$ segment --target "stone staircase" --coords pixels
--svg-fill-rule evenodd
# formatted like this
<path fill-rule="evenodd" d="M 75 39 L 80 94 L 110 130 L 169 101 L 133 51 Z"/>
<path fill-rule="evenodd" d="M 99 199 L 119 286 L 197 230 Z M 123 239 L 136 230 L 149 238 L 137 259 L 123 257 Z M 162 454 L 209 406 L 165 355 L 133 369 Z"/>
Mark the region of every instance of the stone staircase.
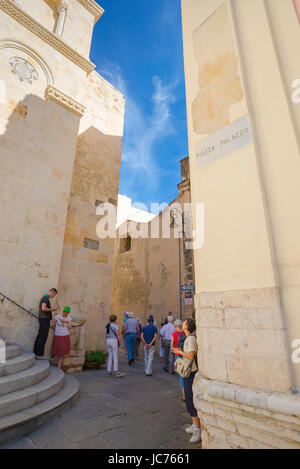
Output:
<path fill-rule="evenodd" d="M 58 368 L 50 366 L 48 361 L 44 360 L 36 361 L 33 353 L 21 351 L 18 345 L 6 341 L 6 364 L 0 364 L 0 445 L 19 439 L 67 411 L 77 400 L 79 393 L 79 382 L 73 377 L 65 374 Z"/>

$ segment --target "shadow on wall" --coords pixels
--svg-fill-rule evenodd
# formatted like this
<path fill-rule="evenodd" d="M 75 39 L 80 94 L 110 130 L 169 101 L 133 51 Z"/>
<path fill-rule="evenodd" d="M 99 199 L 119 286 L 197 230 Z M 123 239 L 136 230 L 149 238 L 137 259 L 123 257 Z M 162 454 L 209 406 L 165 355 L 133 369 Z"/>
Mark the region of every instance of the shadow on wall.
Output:
<path fill-rule="evenodd" d="M 86 349 L 96 349 L 105 345 L 105 326 L 108 321 L 110 309 L 112 282 L 112 273 L 114 253 L 114 239 L 99 239 L 96 232 L 96 227 L 100 217 L 96 215 L 97 206 L 103 202 L 109 202 L 116 207 L 117 203 L 122 146 L 122 137 L 105 134 L 92 125 L 78 137 L 66 226 L 58 295 L 58 304 L 62 307 L 67 304 L 71 307 L 72 315 L 80 319 L 85 319 L 86 323 L 82 331 L 82 340 Z"/>
<path fill-rule="evenodd" d="M 21 102 L 8 101 L 0 106 L 1 119 L 0 124 L 0 182 L 1 186 L 0 197 L 0 291 L 7 295 L 24 307 L 36 313 L 38 309 L 38 303 L 42 294 L 58 284 L 70 184 L 72 173 L 80 118 L 55 103 L 46 101 L 35 95 L 27 95 Z M 0 306 L 0 334 L 18 343 L 26 349 L 31 349 L 36 333 L 37 321 L 15 306 L 5 301 Z"/>

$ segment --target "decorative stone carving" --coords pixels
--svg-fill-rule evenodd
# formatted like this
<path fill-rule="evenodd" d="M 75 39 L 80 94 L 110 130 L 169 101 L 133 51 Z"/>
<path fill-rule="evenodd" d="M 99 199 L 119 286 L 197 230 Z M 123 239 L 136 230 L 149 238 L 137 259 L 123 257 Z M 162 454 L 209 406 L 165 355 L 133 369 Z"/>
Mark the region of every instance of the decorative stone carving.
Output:
<path fill-rule="evenodd" d="M 0 39 L 0 54 L 3 50 L 9 60 L 9 55 L 5 53 L 5 49 L 12 49 L 11 53 L 13 53 L 15 57 L 21 58 L 28 61 L 36 69 L 38 73 L 38 79 L 42 81 L 46 80 L 47 86 L 54 84 L 52 73 L 48 65 L 40 55 L 34 50 L 27 45 L 21 42 L 13 40 L 7 39 Z"/>
<path fill-rule="evenodd" d="M 34 67 L 27 61 L 25 59 L 17 57 L 10 57 L 9 62 L 12 67 L 12 72 L 17 75 L 22 82 L 24 81 L 29 83 L 32 84 L 33 80 L 37 80 L 38 78 L 38 74 Z"/>
<path fill-rule="evenodd" d="M 84 113 L 86 108 L 72 98 L 63 93 L 52 86 L 48 86 L 45 96 L 47 100 L 50 100 L 55 102 L 63 106 L 64 108 L 80 117 L 82 117 Z"/>
<path fill-rule="evenodd" d="M 32 17 L 22 10 L 11 0 L 0 0 L 0 9 L 12 17 L 18 22 L 35 34 L 59 52 L 84 70 L 89 74 L 95 67 L 95 65 L 69 46 L 60 38 L 55 34 L 51 32 L 36 21 Z"/>
<path fill-rule="evenodd" d="M 104 12 L 104 9 L 93 0 L 77 0 L 89 11 L 94 15 L 95 19 L 95 21 L 98 21 Z"/>

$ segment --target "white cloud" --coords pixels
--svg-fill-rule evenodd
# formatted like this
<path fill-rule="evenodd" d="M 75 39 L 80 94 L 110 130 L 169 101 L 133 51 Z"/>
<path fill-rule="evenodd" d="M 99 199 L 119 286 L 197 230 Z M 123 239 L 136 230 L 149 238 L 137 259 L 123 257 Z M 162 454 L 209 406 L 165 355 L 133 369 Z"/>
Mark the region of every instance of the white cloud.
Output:
<path fill-rule="evenodd" d="M 147 186 L 156 187 L 160 170 L 156 162 L 161 155 L 155 154 L 155 145 L 163 138 L 170 134 L 174 133 L 171 108 L 176 99 L 175 92 L 177 84 L 176 78 L 172 83 L 164 83 L 160 77 L 156 76 L 153 77 L 153 85 L 152 96 L 149 100 L 151 107 L 151 113 L 146 111 L 146 106 L 138 103 L 131 90 L 129 89 L 121 68 L 115 63 L 106 62 L 99 70 L 99 73 L 109 80 L 112 84 L 124 94 L 126 101 L 125 126 L 122 159 L 126 164 L 128 172 L 128 179 L 126 176 L 126 187 L 121 187 L 122 193 L 133 192 L 137 178 L 147 178 Z"/>

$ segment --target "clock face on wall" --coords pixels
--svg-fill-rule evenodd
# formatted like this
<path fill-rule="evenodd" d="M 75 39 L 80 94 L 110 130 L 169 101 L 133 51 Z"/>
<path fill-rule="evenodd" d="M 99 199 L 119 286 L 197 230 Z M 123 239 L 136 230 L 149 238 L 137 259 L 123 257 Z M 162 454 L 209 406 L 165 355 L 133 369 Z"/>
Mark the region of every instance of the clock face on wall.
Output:
<path fill-rule="evenodd" d="M 21 81 L 25 81 L 31 84 L 32 84 L 33 80 L 37 80 L 38 78 L 38 74 L 34 67 L 27 61 L 25 59 L 17 57 L 10 57 L 9 62 L 12 67 L 12 72 L 18 76 Z"/>

